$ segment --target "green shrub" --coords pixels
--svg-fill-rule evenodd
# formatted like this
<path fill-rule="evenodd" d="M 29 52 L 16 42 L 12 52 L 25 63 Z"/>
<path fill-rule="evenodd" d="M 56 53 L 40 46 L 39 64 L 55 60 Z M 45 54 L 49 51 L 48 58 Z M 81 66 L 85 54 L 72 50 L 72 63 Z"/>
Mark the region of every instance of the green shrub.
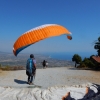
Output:
<path fill-rule="evenodd" d="M 88 58 L 84 58 L 83 60 L 78 67 L 79 68 L 95 68 L 95 64 Z"/>
<path fill-rule="evenodd" d="M 83 62 L 81 62 L 79 66 L 76 67 L 78 68 L 87 68 L 86 64 Z"/>

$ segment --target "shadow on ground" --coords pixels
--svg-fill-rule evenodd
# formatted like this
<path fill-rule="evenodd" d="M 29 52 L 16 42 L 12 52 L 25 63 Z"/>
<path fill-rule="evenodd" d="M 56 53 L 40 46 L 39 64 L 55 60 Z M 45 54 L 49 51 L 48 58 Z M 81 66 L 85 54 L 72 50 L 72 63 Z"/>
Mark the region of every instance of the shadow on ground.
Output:
<path fill-rule="evenodd" d="M 15 82 L 19 84 L 27 84 L 27 81 L 20 80 L 16 79 L 14 79 L 14 83 Z"/>
<path fill-rule="evenodd" d="M 79 70 L 76 68 L 69 68 L 67 69 L 74 70 Z"/>
<path fill-rule="evenodd" d="M 72 70 L 87 70 L 99 72 L 100 70 L 100 69 L 96 69 L 88 68 L 73 68 L 75 67 L 71 68 L 73 67 L 67 69 Z"/>

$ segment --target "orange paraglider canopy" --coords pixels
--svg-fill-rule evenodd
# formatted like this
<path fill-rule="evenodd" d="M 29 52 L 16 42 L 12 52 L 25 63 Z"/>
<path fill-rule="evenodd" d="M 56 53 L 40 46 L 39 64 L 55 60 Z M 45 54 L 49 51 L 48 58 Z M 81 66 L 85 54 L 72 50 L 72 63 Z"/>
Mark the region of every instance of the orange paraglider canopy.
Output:
<path fill-rule="evenodd" d="M 44 24 L 46 25 L 42 25 L 38 27 L 32 29 L 26 32 L 19 37 L 15 42 L 13 46 L 13 52 L 16 57 L 18 53 L 24 49 L 32 44 L 33 44 L 39 41 L 47 38 L 61 35 L 66 34 L 68 39 L 71 40 L 72 39 L 71 34 L 66 28 L 60 25 L 54 24 Z"/>

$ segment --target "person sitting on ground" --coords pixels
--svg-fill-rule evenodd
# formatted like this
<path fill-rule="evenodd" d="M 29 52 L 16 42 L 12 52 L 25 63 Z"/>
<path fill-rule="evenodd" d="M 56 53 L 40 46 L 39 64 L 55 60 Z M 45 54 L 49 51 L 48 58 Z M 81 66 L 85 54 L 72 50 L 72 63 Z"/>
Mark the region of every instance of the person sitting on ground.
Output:
<path fill-rule="evenodd" d="M 98 98 L 98 94 L 100 94 L 100 85 L 96 85 L 96 84 L 91 85 L 90 87 L 86 87 L 86 89 L 85 89 L 85 95 L 83 96 L 84 97 L 78 100 L 91 100 L 92 98 L 94 99 L 94 98 Z M 71 94 L 70 92 L 66 93 L 66 95 L 63 96 L 62 98 L 62 100 L 77 100 L 71 97 L 70 93 Z M 97 100 L 97 99 L 96 100 Z M 99 100 L 99 99 L 98 99 Z"/>

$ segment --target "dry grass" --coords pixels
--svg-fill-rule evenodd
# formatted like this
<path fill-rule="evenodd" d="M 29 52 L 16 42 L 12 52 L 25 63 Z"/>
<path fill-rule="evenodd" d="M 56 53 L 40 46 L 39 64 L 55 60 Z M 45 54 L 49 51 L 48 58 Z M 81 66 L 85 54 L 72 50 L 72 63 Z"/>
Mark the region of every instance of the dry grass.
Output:
<path fill-rule="evenodd" d="M 14 70 L 12 71 L 19 70 L 25 70 L 25 67 L 21 66 L 12 66 L 14 67 L 8 66 L 4 66 L 6 67 L 0 67 L 0 70 L 7 71 L 11 71 Z"/>

